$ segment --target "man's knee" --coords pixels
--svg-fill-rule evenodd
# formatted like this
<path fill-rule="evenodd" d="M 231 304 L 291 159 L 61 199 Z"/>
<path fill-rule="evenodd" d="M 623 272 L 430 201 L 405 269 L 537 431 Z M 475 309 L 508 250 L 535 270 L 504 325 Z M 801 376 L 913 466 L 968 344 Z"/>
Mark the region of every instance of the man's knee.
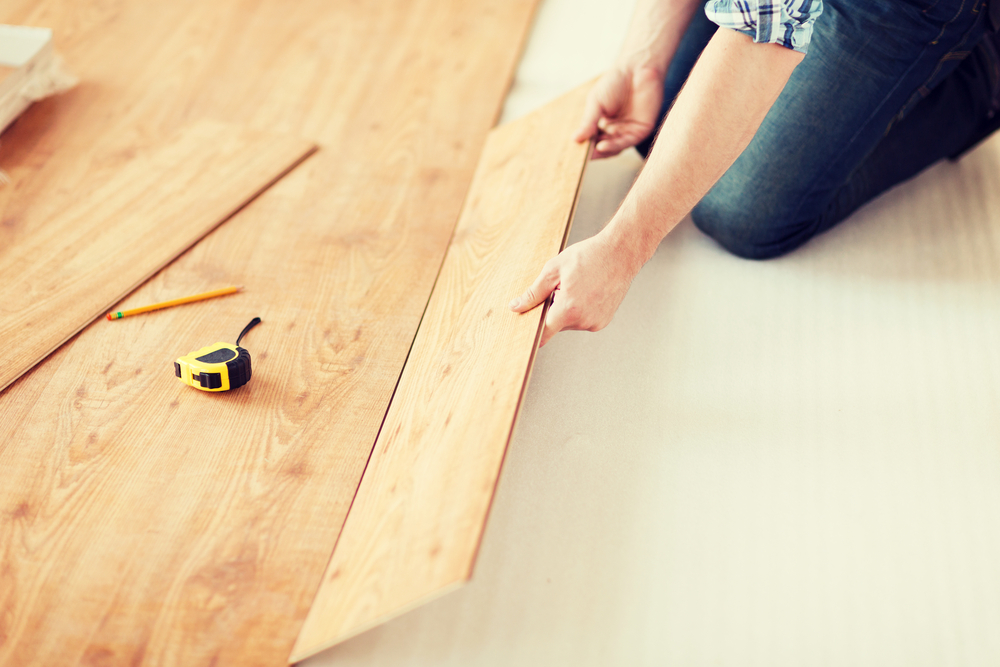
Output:
<path fill-rule="evenodd" d="M 707 194 L 691 213 L 694 225 L 729 252 L 742 258 L 761 260 L 774 258 L 786 254 L 801 245 L 813 235 L 815 226 L 811 221 L 795 222 L 786 211 L 750 196 L 715 193 L 714 189 Z"/>

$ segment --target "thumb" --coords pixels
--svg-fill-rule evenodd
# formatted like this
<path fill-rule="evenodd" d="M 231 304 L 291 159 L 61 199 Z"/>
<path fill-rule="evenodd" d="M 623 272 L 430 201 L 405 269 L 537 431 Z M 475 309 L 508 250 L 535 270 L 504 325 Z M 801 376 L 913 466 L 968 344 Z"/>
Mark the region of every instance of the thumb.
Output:
<path fill-rule="evenodd" d="M 559 272 L 557 266 L 547 264 L 529 288 L 522 294 L 511 301 L 509 306 L 514 312 L 523 313 L 544 302 L 548 297 L 559 285 Z"/>
<path fill-rule="evenodd" d="M 602 111 L 601 106 L 595 98 L 593 91 L 588 97 L 585 104 L 585 109 L 579 126 L 574 136 L 574 140 L 578 143 L 586 141 L 597 135 L 599 130 L 598 123 L 602 115 Z"/>

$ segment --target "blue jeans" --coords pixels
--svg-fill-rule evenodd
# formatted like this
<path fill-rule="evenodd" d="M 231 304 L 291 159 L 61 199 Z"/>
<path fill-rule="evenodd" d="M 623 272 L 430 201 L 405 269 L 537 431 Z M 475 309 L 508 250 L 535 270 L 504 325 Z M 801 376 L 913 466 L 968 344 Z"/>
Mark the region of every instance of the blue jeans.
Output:
<path fill-rule="evenodd" d="M 817 19 L 808 54 L 797 68 L 745 151 L 691 212 L 695 225 L 729 251 L 744 258 L 763 259 L 785 254 L 844 219 L 862 204 L 942 158 L 953 157 L 989 133 L 1000 118 L 994 116 L 1000 87 L 994 35 L 989 33 L 984 0 L 825 0 L 823 14 Z M 699 10 L 688 29 L 668 71 L 660 122 L 716 28 Z M 645 156 L 653 138 L 636 147 Z"/>

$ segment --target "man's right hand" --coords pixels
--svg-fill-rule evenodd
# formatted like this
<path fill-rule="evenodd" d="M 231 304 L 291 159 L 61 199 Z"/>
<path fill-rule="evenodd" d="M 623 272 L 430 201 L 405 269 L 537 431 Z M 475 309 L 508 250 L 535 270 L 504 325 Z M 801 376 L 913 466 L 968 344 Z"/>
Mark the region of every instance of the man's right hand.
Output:
<path fill-rule="evenodd" d="M 580 127 L 575 136 L 575 140 L 580 143 L 593 139 L 597 141 L 592 157 L 596 159 L 614 156 L 627 148 L 637 145 L 654 131 L 662 103 L 664 74 L 656 69 L 648 66 L 633 67 L 617 67 L 604 73 L 589 93 Z"/>
<path fill-rule="evenodd" d="M 570 246 L 546 263 L 537 278 L 523 294 L 509 303 L 510 309 L 521 314 L 533 309 L 554 294 L 553 301 L 546 315 L 540 346 L 544 346 L 557 332 L 564 330 L 579 330 L 598 331 L 610 323 L 642 264 L 641 257 L 635 249 L 617 246 L 610 233 L 605 232 Z"/>

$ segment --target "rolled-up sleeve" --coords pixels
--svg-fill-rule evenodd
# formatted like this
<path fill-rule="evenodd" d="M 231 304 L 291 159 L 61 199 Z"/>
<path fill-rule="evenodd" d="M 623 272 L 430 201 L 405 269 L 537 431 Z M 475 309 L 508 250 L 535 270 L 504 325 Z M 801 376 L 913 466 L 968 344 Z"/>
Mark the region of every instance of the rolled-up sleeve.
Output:
<path fill-rule="evenodd" d="M 756 43 L 774 43 L 802 53 L 806 53 L 810 42 L 814 23 L 823 10 L 823 0 L 709 0 L 705 7 L 706 16 L 721 27 L 728 28 L 750 36 Z"/>

